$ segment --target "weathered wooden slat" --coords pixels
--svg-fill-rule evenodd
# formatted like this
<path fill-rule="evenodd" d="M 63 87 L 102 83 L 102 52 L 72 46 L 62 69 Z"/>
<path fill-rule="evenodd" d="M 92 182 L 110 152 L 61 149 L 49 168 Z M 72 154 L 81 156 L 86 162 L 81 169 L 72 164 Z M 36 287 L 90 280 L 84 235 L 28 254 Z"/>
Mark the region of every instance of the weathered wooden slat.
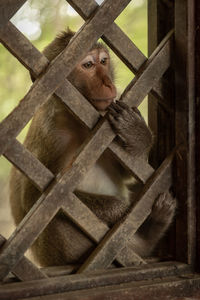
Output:
<path fill-rule="evenodd" d="M 174 262 L 169 262 L 165 263 L 162 263 L 147 265 L 145 267 L 137 268 L 110 269 L 102 272 L 96 272 L 88 274 L 80 274 L 64 276 L 60 276 L 56 278 L 52 278 L 21 283 L 12 283 L 7 286 L 0 286 L 0 299 L 6 300 L 9 299 L 22 299 L 28 296 L 30 297 L 46 295 L 50 296 L 51 294 L 56 293 L 61 293 L 69 291 L 80 290 L 88 288 L 95 288 L 103 286 L 112 286 L 116 284 L 122 284 L 130 282 L 133 284 L 141 280 L 154 279 L 161 277 L 177 276 L 185 273 L 190 271 L 190 268 L 186 265 L 180 263 Z M 82 300 L 84 298 L 78 298 Z"/>
<path fill-rule="evenodd" d="M 195 171 L 195 137 L 194 133 L 195 129 L 195 104 L 196 100 L 195 95 L 195 60 L 194 62 L 195 56 L 194 50 L 195 44 L 195 1 L 177 0 L 175 3 L 175 71 L 176 93 L 176 106 L 175 121 L 176 145 L 183 145 L 177 153 L 176 162 L 176 192 L 179 203 L 179 214 L 177 217 L 177 223 L 176 252 L 177 257 L 183 261 L 193 264 L 195 264 L 196 248 L 196 207 L 195 188 L 196 184 Z"/>
<path fill-rule="evenodd" d="M 78 268 L 79 268 L 80 264 L 69 264 L 71 265 L 55 266 L 45 267 L 41 268 L 42 272 L 46 274 L 46 276 L 51 277 L 65 276 L 67 275 L 74 274 Z"/>
<path fill-rule="evenodd" d="M 59 201 L 51 203 L 48 204 L 48 211 L 44 201 L 43 203 L 42 201 L 44 197 L 43 195 L 35 204 L 30 211 L 22 221 L 16 229 L 12 236 L 7 240 L 1 249 L 0 262 L 0 276 L 2 280 L 10 271 L 14 269 L 23 257 L 25 251 L 29 248 L 30 244 L 34 242 L 36 235 L 43 231 L 45 227 L 55 215 L 59 208 Z"/>
<path fill-rule="evenodd" d="M 163 279 L 159 279 L 144 281 L 127 283 L 119 285 L 111 286 L 99 287 L 91 289 L 86 289 L 82 290 L 56 294 L 52 295 L 35 297 L 31 298 L 26 298 L 23 300 L 80 300 L 78 299 L 85 300 L 108 300 L 112 299 L 119 300 L 131 300 L 135 299 L 140 300 L 147 299 L 156 300 L 160 299 L 165 300 L 173 299 L 174 300 L 179 300 L 188 299 L 195 300 L 199 299 L 199 292 L 200 276 L 197 274 L 189 274 L 187 278 L 185 277 L 174 276 L 170 278 Z"/>
<path fill-rule="evenodd" d="M 62 207 L 66 215 L 75 223 L 80 227 L 82 231 L 86 233 L 94 242 L 98 243 L 104 236 L 109 230 L 109 228 L 106 224 L 99 220 L 99 218 L 94 215 L 90 209 L 80 200 L 73 193 L 69 193 L 67 197 L 67 201 L 63 203 Z"/>
<path fill-rule="evenodd" d="M 8 22 L 2 29 L 0 26 L 0 40 L 3 45 L 15 56 L 16 56 L 19 61 L 37 77 L 48 65 L 49 63 L 48 59 L 43 55 L 40 54 L 40 53 L 23 34 L 10 22 Z"/>
<path fill-rule="evenodd" d="M 12 273 L 14 273 L 18 279 L 22 280 L 23 281 L 27 281 L 45 278 L 47 278 L 47 275 L 41 270 L 34 265 L 30 260 L 25 257 L 22 257 L 22 258 L 17 265 L 13 268 Z M 0 248 L 6 241 L 6 240 L 0 233 Z"/>
<path fill-rule="evenodd" d="M 85 23 L 81 29 L 72 40 L 68 46 L 49 66 L 45 74 L 38 80 L 36 80 L 27 94 L 21 101 L 19 105 L 0 123 L 0 153 L 3 154 L 11 142 L 30 119 L 38 108 L 42 104 L 54 93 L 56 89 L 63 81 L 66 76 L 70 73 L 74 66 L 92 46 L 103 33 L 106 28 L 111 25 L 114 20 L 131 0 L 116 0 L 114 4 L 111 0 L 106 0 L 96 12 L 96 13 L 89 21 Z"/>
<path fill-rule="evenodd" d="M 48 276 L 44 273 L 35 265 L 27 258 L 24 256 L 16 265 L 12 270 L 12 273 L 19 279 L 23 281 L 29 281 L 34 280 L 47 278 Z"/>
<path fill-rule="evenodd" d="M 136 72 L 140 69 L 143 64 L 147 59 L 146 57 L 136 46 L 120 28 L 114 23 L 104 32 L 102 38 L 116 54 L 127 66 L 132 72 Z M 69 0 L 71 1 L 68 1 L 75 10 L 86 20 L 88 19 L 98 5 L 94 0 L 88 0 L 87 5 L 82 1 Z M 163 100 L 163 93 L 156 84 L 152 89 L 153 93 L 162 104 L 166 101 Z M 170 63 L 168 66 L 169 67 Z"/>
<path fill-rule="evenodd" d="M 91 129 L 95 126 L 98 121 L 100 117 L 100 115 L 97 111 L 85 98 L 70 82 L 65 79 L 63 85 L 57 89 L 55 93 L 68 107 L 79 120 L 85 125 Z"/>
<path fill-rule="evenodd" d="M 123 267 L 137 266 L 147 264 L 146 259 L 143 258 L 135 252 L 134 251 L 134 243 L 133 241 L 129 241 L 129 244 L 128 242 L 117 255 L 115 259 L 118 264 L 119 266 L 119 264 Z"/>
<path fill-rule="evenodd" d="M 174 152 L 168 157 L 167 157 L 160 167 L 156 170 L 152 176 L 147 182 L 138 198 L 138 202 L 137 203 L 123 221 L 115 224 L 114 226 L 105 237 L 93 252 L 88 258 L 78 271 L 79 272 L 89 271 L 100 268 L 107 268 L 112 262 L 121 249 L 122 249 L 130 238 L 144 221 L 149 214 L 154 200 L 158 195 L 171 186 L 171 168 Z"/>
<path fill-rule="evenodd" d="M 14 2 L 11 0 L 1 0 L 0 5 L 0 27 L 4 26 L 9 20 L 26 1 L 27 0 L 15 0 Z"/>
<path fill-rule="evenodd" d="M 92 15 L 98 7 L 98 4 L 94 1 L 90 1 L 90 0 L 86 2 L 83 0 L 78 0 L 76 1 L 72 0 L 66 1 L 77 11 L 79 15 L 83 17 L 83 19 L 85 19 Z"/>
<path fill-rule="evenodd" d="M 32 181 L 41 192 L 45 190 L 49 183 L 53 180 L 54 176 L 40 161 L 15 139 L 14 139 L 11 146 L 5 151 L 4 156 L 19 169 Z"/>
<path fill-rule="evenodd" d="M 85 232 L 87 236 L 96 243 L 99 243 L 109 230 L 110 229 L 107 225 L 97 218 L 95 214 L 84 204 L 71 192 L 67 197 L 67 201 L 63 202 L 62 208 L 67 216 L 77 225 L 80 227 L 83 232 Z M 118 255 L 116 259 L 122 266 L 129 266 L 135 264 L 140 264 L 145 262 L 141 257 L 133 252 L 133 250 L 129 249 L 127 244 Z"/>
<path fill-rule="evenodd" d="M 171 61 L 171 39 L 173 35 L 173 31 L 168 33 L 168 34 L 158 46 L 152 54 L 147 62 L 143 66 L 135 77 L 127 87 L 124 92 L 126 96 L 125 102 L 132 106 L 137 106 L 141 103 L 145 96 L 149 93 L 151 89 L 167 70 L 169 65 Z M 122 98 L 125 96 L 122 94 Z"/>
<path fill-rule="evenodd" d="M 109 145 L 109 149 L 115 154 L 117 158 L 125 168 L 132 172 L 137 179 L 144 183 L 146 182 L 149 177 L 153 174 L 154 170 L 151 166 L 151 165 L 147 163 L 147 161 L 143 158 L 137 157 L 135 160 L 132 155 L 128 153 L 117 143 L 114 141 Z"/>

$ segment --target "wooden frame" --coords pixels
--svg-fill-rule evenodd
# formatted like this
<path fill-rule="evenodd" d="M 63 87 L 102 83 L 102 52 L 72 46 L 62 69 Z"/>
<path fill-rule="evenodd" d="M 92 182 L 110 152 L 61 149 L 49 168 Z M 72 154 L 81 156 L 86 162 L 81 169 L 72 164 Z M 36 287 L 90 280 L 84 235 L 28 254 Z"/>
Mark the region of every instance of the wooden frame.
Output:
<path fill-rule="evenodd" d="M 0 6 L 0 40 L 4 45 L 35 77 L 39 76 L 27 94 L 19 104 L 0 124 L 0 152 L 31 180 L 42 193 L 50 186 L 50 192 L 41 196 L 8 240 L 0 236 L 0 277 L 3 283 L 11 271 L 22 283 L 4 283 L 0 288 L 0 299 L 19 299 L 41 296 L 45 299 L 81 299 L 103 299 L 111 297 L 119 298 L 136 296 L 138 300 L 148 294 L 153 300 L 159 290 L 160 295 L 191 296 L 199 290 L 200 276 L 193 274 L 196 258 L 195 243 L 196 239 L 195 188 L 195 172 L 194 107 L 194 25 L 193 19 L 195 0 L 176 0 L 175 7 L 168 1 L 157 0 L 153 2 L 149 1 L 150 25 L 155 17 L 156 23 L 152 32 L 153 39 L 149 50 L 151 54 L 148 60 L 113 21 L 131 0 L 106 1 L 99 7 L 95 1 L 72 0 L 68 1 L 87 22 L 83 26 L 63 52 L 51 63 L 8 21 L 25 1 L 18 0 L 14 2 L 4 0 Z M 150 123 L 158 138 L 152 159 L 155 169 L 149 164 L 141 159 L 136 161 L 114 141 L 115 135 L 105 117 L 101 117 L 97 111 L 86 101 L 82 101 L 83 96 L 65 79 L 73 67 L 101 36 L 104 40 L 136 76 L 120 98 L 130 106 L 138 106 L 147 94 L 150 94 L 150 111 L 152 115 Z M 77 156 L 70 170 L 57 178 L 22 145 L 15 138 L 37 110 L 54 92 L 83 123 L 92 130 L 91 139 L 85 143 L 81 151 Z M 127 169 L 145 185 L 138 197 L 138 203 L 123 221 L 116 224 L 111 230 L 94 215 L 75 195 L 73 191 L 86 173 L 107 147 Z M 174 243 L 168 252 L 181 262 L 169 262 L 148 264 L 138 268 L 107 270 L 102 273 L 98 269 L 107 269 L 115 260 L 122 266 L 126 267 L 133 263 L 144 263 L 144 260 L 130 249 L 128 238 L 130 234 L 134 234 L 150 212 L 154 199 L 162 192 L 169 189 L 173 183 L 172 166 L 176 154 L 176 180 L 174 185 L 179 203 L 180 212 L 177 218 L 176 251 Z M 43 270 L 39 269 L 23 255 L 60 209 L 94 242 L 98 245 L 82 266 L 77 266 Z M 173 72 L 171 66 L 175 48 L 175 78 L 176 106 L 171 99 L 169 89 L 172 85 L 171 76 Z M 167 6 L 170 17 L 167 26 L 160 22 L 159 17 Z M 169 134 L 163 135 L 163 125 L 167 118 L 166 113 L 174 116 L 174 122 L 164 130 Z M 175 15 L 175 29 L 171 28 Z M 72 271 L 80 274 L 66 275 Z M 90 41 L 84 39 L 89 33 Z M 68 199 L 67 204 L 64 200 L 67 194 Z M 78 110 L 81 101 L 82 110 Z M 86 272 L 91 272 L 89 279 Z M 117 286 L 124 282 L 124 287 Z M 94 152 L 93 159 L 89 154 Z M 174 238 L 173 232 L 169 240 Z M 81 43 L 82 48 L 76 47 Z M 181 278 L 184 273 L 187 277 Z M 150 279 L 147 284 L 145 279 Z M 182 52 L 180 56 L 180 44 Z M 192 59 L 188 56 L 192 54 Z"/>

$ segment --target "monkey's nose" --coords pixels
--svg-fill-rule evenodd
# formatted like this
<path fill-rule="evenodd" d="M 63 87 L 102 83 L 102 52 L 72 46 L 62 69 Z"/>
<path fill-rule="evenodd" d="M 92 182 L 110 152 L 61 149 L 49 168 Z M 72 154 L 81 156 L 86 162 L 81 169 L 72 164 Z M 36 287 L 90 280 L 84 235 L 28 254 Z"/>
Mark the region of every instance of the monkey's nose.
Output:
<path fill-rule="evenodd" d="M 104 76 L 102 79 L 103 84 L 107 87 L 111 89 L 112 89 L 113 85 L 112 81 L 111 80 L 108 76 Z"/>

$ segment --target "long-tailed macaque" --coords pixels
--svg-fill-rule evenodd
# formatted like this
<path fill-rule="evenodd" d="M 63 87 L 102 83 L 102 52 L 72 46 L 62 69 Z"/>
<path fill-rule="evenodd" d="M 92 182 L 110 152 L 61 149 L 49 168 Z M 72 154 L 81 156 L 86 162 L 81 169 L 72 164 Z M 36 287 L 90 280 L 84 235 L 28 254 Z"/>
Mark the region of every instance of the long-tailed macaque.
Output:
<path fill-rule="evenodd" d="M 96 43 L 82 61 L 75 66 L 68 79 L 98 111 L 108 111 L 109 121 L 113 129 L 123 143 L 126 150 L 136 159 L 141 155 L 147 157 L 152 143 L 152 135 L 140 113 L 136 108 L 131 108 L 119 101 L 114 102 L 116 95 L 116 88 L 113 82 L 114 74 L 109 53 L 106 47 L 100 43 Z M 71 162 L 73 157 L 87 136 L 89 132 L 68 110 L 62 101 L 54 95 L 41 108 L 35 115 L 24 143 L 25 147 L 31 151 L 41 162 L 55 174 L 62 172 Z M 134 178 L 132 184 L 127 185 L 127 180 L 130 175 L 107 150 L 103 154 L 97 162 L 86 175 L 84 179 L 78 187 L 76 193 L 83 202 L 104 222 L 110 226 L 126 214 L 135 199 L 141 185 Z M 82 262 L 91 252 L 95 246 L 61 211 L 50 223 L 32 246 L 32 251 L 37 262 L 43 266 L 61 265 L 72 263 Z M 152 251 L 171 223 L 175 212 L 176 201 L 167 193 L 163 193 L 155 200 L 151 214 L 133 237 L 134 249 L 140 256 L 148 256 Z M 20 222 L 40 196 L 40 192 L 36 188 L 21 172 L 14 168 L 11 173 L 10 190 L 10 197 L 12 213 L 16 224 Z M 74 34 L 69 30 L 59 36 L 44 49 L 44 55 L 51 61 L 65 48 Z"/>

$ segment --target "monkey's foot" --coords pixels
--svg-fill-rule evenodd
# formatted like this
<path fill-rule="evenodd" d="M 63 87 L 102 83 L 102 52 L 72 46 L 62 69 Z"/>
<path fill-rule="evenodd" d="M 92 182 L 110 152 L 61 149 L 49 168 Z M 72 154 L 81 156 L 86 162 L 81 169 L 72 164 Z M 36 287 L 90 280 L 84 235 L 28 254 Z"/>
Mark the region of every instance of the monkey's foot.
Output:
<path fill-rule="evenodd" d="M 176 199 L 172 197 L 172 195 L 168 192 L 166 193 L 160 194 L 158 198 L 156 199 L 154 204 L 152 208 L 151 217 L 157 222 L 162 223 L 166 223 L 171 222 L 172 219 L 175 213 L 176 205 Z"/>

